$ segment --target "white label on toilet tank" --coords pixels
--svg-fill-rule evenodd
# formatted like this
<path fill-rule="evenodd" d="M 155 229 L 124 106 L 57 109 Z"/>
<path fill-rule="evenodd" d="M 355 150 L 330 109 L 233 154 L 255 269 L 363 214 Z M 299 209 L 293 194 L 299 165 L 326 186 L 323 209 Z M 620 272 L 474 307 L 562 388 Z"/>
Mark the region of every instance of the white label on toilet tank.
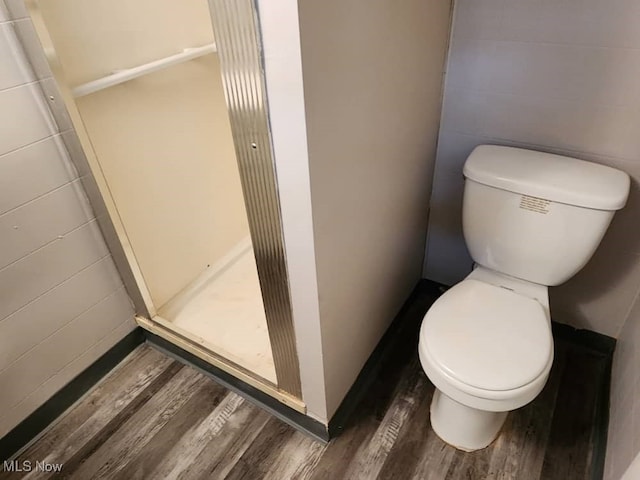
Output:
<path fill-rule="evenodd" d="M 520 203 L 520 208 L 531 211 L 543 214 L 547 214 L 549 211 L 549 206 L 552 202 L 548 200 L 529 196 L 522 196 Z"/>

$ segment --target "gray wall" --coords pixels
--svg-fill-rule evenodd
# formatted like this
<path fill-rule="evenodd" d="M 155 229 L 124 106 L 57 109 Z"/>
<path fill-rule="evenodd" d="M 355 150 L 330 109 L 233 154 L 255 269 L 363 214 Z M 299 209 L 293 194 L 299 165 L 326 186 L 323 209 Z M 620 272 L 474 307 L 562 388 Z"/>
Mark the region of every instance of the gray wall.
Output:
<path fill-rule="evenodd" d="M 52 80 L 46 76 L 46 65 L 34 65 L 40 74 L 36 74 L 25 59 L 15 33 L 33 30 L 21 1 L 10 0 L 6 5 L 0 0 L 0 386 L 0 437 L 4 435 L 134 328 L 133 309 L 104 242 L 92 210 L 88 203 L 79 177 L 61 140 L 70 136 L 69 125 L 61 132 L 41 92 L 51 90 Z"/>
<path fill-rule="evenodd" d="M 610 417 L 605 474 L 605 480 L 618 480 L 636 455 L 640 461 L 640 296 L 638 296 L 621 332 L 617 343 L 613 366 L 610 405 Z M 628 479 L 640 477 L 629 476 Z"/>
<path fill-rule="evenodd" d="M 314 235 L 327 412 L 330 418 L 360 371 L 364 363 L 420 277 L 424 250 L 427 213 L 441 101 L 442 75 L 450 24 L 450 2 L 439 0 L 407 0 L 400 5 L 392 0 L 318 1 L 299 1 L 300 30 Z"/>
<path fill-rule="evenodd" d="M 568 0 L 561 2 L 530 0 L 459 0 L 456 4 L 433 189 L 424 276 L 448 284 L 458 282 L 470 271 L 471 263 L 461 232 L 462 164 L 474 146 L 485 143 L 521 146 L 595 161 L 622 169 L 633 177 L 631 194 L 627 207 L 617 214 L 597 253 L 582 272 L 562 286 L 551 289 L 551 305 L 554 319 L 613 336 L 618 336 L 640 285 L 640 232 L 637 221 L 640 216 L 640 54 L 639 2 L 633 0 Z"/>

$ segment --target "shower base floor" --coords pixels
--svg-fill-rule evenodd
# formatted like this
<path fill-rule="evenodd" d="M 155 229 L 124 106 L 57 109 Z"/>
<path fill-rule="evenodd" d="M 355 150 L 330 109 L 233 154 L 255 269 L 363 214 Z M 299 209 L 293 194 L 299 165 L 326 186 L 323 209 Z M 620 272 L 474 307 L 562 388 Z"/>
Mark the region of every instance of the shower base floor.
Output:
<path fill-rule="evenodd" d="M 226 261 L 221 267 L 213 267 L 214 273 L 206 272 L 178 295 L 159 309 L 159 315 L 181 329 L 203 339 L 207 347 L 220 356 L 277 385 L 276 375 L 256 265 L 251 245 L 247 242 L 240 250 L 230 254 L 231 259 Z"/>

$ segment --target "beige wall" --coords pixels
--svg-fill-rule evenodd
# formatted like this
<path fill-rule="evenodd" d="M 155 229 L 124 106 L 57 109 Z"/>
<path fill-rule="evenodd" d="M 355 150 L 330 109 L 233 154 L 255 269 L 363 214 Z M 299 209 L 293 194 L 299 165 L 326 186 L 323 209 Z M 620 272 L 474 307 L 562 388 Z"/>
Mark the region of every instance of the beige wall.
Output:
<path fill-rule="evenodd" d="M 632 0 L 605 2 L 597 0 L 572 0 L 557 2 L 486 0 L 458 0 L 453 24 L 453 37 L 449 60 L 432 198 L 426 261 L 424 276 L 448 284 L 458 282 L 470 271 L 471 263 L 461 232 L 462 164 L 474 146 L 484 143 L 514 145 L 573 156 L 621 168 L 632 176 L 632 189 L 627 207 L 618 213 L 595 256 L 582 272 L 562 286 L 551 289 L 551 308 L 556 320 L 617 337 L 640 284 L 640 230 L 637 226 L 640 210 L 640 82 L 640 30 L 637 25 L 640 4 Z"/>
<path fill-rule="evenodd" d="M 636 298 L 632 309 L 622 328 L 616 347 L 613 366 L 610 403 L 610 414 L 605 473 L 605 480 L 619 480 L 636 455 L 640 457 L 640 308 L 640 293 Z M 638 477 L 628 476 L 629 479 Z"/>
<path fill-rule="evenodd" d="M 324 1 L 300 0 L 299 4 L 300 26 L 315 248 L 320 309 L 320 317 L 328 418 L 333 414 L 379 340 L 420 277 L 441 98 L 441 82 L 450 22 L 450 2 L 414 0 L 399 4 L 390 0 L 362 1 Z"/>
<path fill-rule="evenodd" d="M 231 134 L 216 55 L 208 55 L 77 99 L 76 103 L 91 144 L 85 146 L 95 153 L 156 308 L 164 304 L 248 235 L 248 228 Z M 43 18 L 53 42 L 63 71 L 64 82 L 69 88 L 101 77 L 117 70 L 142 64 L 181 52 L 183 48 L 200 46 L 214 42 L 206 0 L 192 0 L 184 2 L 146 0 L 135 2 L 104 0 L 89 2 L 74 0 L 47 0 L 40 3 Z"/>
<path fill-rule="evenodd" d="M 69 132 L 57 125 L 48 109 L 41 90 L 50 79 L 42 69 L 37 76 L 26 61 L 13 31 L 31 27 L 22 2 L 8 1 L 9 10 L 0 0 L 0 386 L 0 438 L 7 433 L 134 328 L 133 310 L 96 223 L 95 217 L 85 197 L 78 173 L 71 163 L 61 138 Z"/>

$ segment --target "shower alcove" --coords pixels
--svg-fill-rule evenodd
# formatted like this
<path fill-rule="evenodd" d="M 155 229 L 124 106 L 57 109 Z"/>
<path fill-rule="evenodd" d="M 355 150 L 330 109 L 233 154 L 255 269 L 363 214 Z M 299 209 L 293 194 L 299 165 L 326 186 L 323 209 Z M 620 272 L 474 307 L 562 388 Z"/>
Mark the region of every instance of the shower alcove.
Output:
<path fill-rule="evenodd" d="M 93 177 L 105 211 L 96 213 L 111 225 L 120 245 L 133 288 L 139 325 L 299 411 L 303 411 L 292 330 L 275 184 L 254 14 L 250 2 L 146 0 L 131 2 L 124 0 L 34 0 L 29 3 L 30 12 L 77 137 L 76 153 L 86 156 L 88 169 L 80 174 Z M 248 49 L 242 53 L 242 62 L 238 61 L 238 48 Z"/>

